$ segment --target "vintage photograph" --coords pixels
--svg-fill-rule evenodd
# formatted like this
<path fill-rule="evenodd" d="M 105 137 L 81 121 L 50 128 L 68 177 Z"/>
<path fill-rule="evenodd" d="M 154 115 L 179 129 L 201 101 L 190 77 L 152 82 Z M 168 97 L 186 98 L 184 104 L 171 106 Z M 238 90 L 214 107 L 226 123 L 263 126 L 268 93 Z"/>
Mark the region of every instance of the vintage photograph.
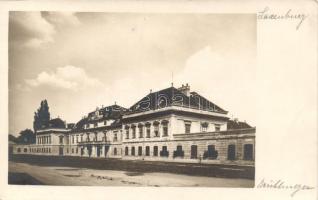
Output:
<path fill-rule="evenodd" d="M 256 30 L 257 18 L 255 14 L 217 13 L 151 13 L 129 12 L 81 12 L 9 11 L 9 133 L 8 137 L 9 151 L 8 184 L 15 185 L 37 185 L 159 187 L 214 187 L 253 188 L 255 184 L 256 122 Z"/>

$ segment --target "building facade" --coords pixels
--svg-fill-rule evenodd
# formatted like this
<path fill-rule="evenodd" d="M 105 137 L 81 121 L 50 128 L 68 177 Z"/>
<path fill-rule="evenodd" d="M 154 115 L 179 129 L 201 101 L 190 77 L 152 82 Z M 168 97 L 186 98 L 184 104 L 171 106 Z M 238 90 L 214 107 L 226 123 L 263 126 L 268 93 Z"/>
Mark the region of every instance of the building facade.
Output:
<path fill-rule="evenodd" d="M 15 145 L 12 153 L 19 154 L 52 155 L 59 156 L 76 156 L 98 158 L 110 158 L 158 161 L 226 164 L 245 165 L 254 165 L 255 155 L 255 136 L 256 128 L 237 120 L 232 120 L 227 117 L 228 112 L 197 93 L 191 92 L 189 85 L 183 85 L 179 88 L 171 87 L 155 92 L 151 92 L 128 109 L 115 104 L 115 105 L 99 108 L 92 112 L 75 124 L 67 124 L 58 118 L 50 120 L 49 125 L 36 132 L 36 144 L 28 145 Z"/>

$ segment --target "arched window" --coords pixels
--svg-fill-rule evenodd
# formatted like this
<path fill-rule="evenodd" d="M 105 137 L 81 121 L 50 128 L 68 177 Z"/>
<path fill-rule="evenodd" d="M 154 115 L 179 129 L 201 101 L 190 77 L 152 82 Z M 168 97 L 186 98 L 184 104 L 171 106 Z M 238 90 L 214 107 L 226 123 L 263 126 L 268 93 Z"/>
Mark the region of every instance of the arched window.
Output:
<path fill-rule="evenodd" d="M 127 151 L 129 151 L 128 147 L 125 147 L 125 155 L 127 156 L 129 152 Z"/>

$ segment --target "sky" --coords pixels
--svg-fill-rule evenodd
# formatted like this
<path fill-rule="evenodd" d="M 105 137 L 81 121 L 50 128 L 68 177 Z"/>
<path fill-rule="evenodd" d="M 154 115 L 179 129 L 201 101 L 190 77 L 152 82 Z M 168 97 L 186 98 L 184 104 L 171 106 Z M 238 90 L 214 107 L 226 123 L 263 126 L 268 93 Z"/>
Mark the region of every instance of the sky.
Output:
<path fill-rule="evenodd" d="M 229 117 L 245 121 L 255 127 L 256 95 L 257 90 L 255 86 L 256 76 L 256 16 L 252 14 L 197 14 L 133 13 L 45 12 L 17 12 L 11 11 L 9 15 L 9 133 L 15 135 L 27 128 L 33 128 L 33 122 L 34 112 L 39 108 L 41 100 L 47 99 L 52 118 L 59 117 L 69 123 L 75 123 L 97 107 L 115 104 L 128 108 L 148 94 L 150 90 L 155 91 L 170 87 L 172 82 L 177 88 L 184 84 L 188 83 L 192 91 L 196 91 L 229 112 Z"/>

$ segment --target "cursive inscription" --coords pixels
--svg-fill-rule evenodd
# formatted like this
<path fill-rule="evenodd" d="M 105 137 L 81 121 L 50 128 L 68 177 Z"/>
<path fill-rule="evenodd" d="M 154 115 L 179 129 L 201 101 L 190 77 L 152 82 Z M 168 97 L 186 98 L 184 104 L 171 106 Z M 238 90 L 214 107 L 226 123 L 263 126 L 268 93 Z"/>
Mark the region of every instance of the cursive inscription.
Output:
<path fill-rule="evenodd" d="M 291 197 L 292 197 L 297 193 L 302 190 L 310 190 L 315 188 L 313 187 L 302 184 L 288 184 L 281 180 L 273 180 L 265 181 L 265 179 L 262 179 L 258 184 L 256 188 L 263 188 L 276 189 L 287 190 L 291 190 Z"/>
<path fill-rule="evenodd" d="M 296 28 L 297 31 L 299 28 L 307 17 L 308 17 L 308 15 L 297 13 L 293 13 L 292 9 L 287 10 L 285 13 L 278 14 L 271 11 L 269 7 L 265 7 L 262 11 L 258 12 L 257 18 L 261 20 L 297 20 L 298 22 Z"/>

